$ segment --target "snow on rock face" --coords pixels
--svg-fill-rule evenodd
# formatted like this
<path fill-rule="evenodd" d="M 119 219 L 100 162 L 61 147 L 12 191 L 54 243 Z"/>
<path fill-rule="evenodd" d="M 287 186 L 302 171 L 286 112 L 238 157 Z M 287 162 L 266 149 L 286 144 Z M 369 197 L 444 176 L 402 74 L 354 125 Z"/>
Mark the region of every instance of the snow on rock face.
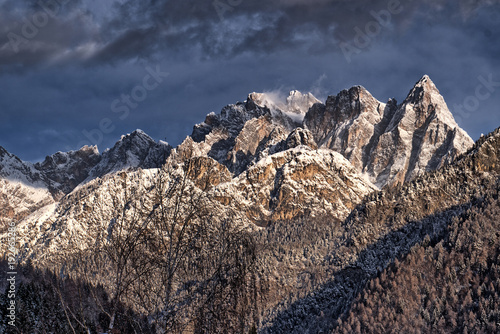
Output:
<path fill-rule="evenodd" d="M 70 192 L 79 184 L 87 178 L 91 169 L 102 159 L 96 146 L 83 146 L 79 151 L 58 152 L 50 156 L 47 156 L 43 162 L 35 164 L 35 168 L 43 174 L 46 181 L 47 185 L 53 194 L 61 193 L 66 194 Z"/>
<path fill-rule="evenodd" d="M 311 107 L 316 103 L 322 103 L 310 93 L 304 94 L 296 90 L 292 90 L 283 102 L 283 97 L 279 97 L 279 93 L 251 93 L 248 98 L 253 101 L 258 105 L 270 109 L 273 114 L 283 114 L 291 118 L 294 122 L 301 123 L 305 115 L 309 109 Z"/>
<path fill-rule="evenodd" d="M 280 102 L 280 98 L 276 94 L 270 93 L 250 93 L 245 102 L 227 106 L 222 109 L 220 114 L 209 113 L 204 122 L 195 126 L 190 140 L 185 141 L 177 148 L 178 152 L 190 152 L 190 154 L 206 154 L 227 167 L 233 174 L 238 175 L 244 171 L 250 164 L 255 163 L 262 158 L 285 147 L 283 143 L 291 132 L 298 127 L 310 106 L 319 101 L 311 94 L 302 94 L 297 91 L 292 91 L 285 102 Z"/>
<path fill-rule="evenodd" d="M 171 147 L 165 142 L 157 143 L 142 131 L 138 130 L 131 134 L 123 137 L 112 149 L 107 151 L 101 156 L 96 147 L 85 146 L 78 151 L 60 152 L 46 157 L 44 161 L 35 164 L 23 161 L 0 146 L 0 222 L 2 223 L 13 220 L 18 222 L 28 215 L 39 209 L 60 199 L 85 181 L 127 168 L 153 168 L 161 166 L 170 153 Z"/>
<path fill-rule="evenodd" d="M 318 103 L 322 103 L 310 93 L 304 94 L 296 90 L 290 92 L 286 100 L 286 110 L 287 112 L 305 115 L 312 105 Z"/>
<path fill-rule="evenodd" d="M 101 197 L 109 196 L 105 180 L 115 180 L 122 174 L 131 176 L 140 184 L 149 175 L 139 169 L 158 168 L 166 161 L 169 167 L 184 166 L 186 175 L 198 190 L 209 192 L 217 201 L 214 215 L 227 211 L 240 213 L 248 224 L 254 223 L 264 225 L 270 221 L 287 220 L 304 215 L 327 215 L 342 221 L 363 197 L 377 188 L 407 181 L 426 171 L 436 169 L 449 162 L 472 146 L 472 140 L 455 122 L 438 90 L 428 77 L 424 76 L 412 89 L 403 103 L 399 105 L 392 99 L 385 103 L 380 102 L 360 85 L 330 97 L 322 105 L 313 95 L 292 91 L 285 100 L 270 93 L 251 93 L 245 101 L 224 107 L 219 114 L 209 113 L 204 122 L 195 126 L 192 134 L 174 150 L 165 142 L 156 142 L 140 130 L 124 136 L 113 147 L 100 155 L 95 147 L 85 147 L 78 151 L 54 154 L 38 164 L 25 163 L 0 147 L 0 187 L 1 221 L 26 219 L 29 214 L 53 204 L 55 197 L 63 207 L 37 216 L 50 221 L 61 221 L 60 229 L 71 228 L 74 217 L 85 217 L 84 208 L 79 203 L 79 195 L 104 192 Z M 85 229 L 85 221 L 81 220 L 78 229 Z M 55 193 L 67 195 L 60 199 Z M 479 168 L 486 169 L 485 161 Z"/>
<path fill-rule="evenodd" d="M 392 105 L 387 105 L 378 101 L 364 88 L 360 86 L 355 86 L 348 90 L 343 90 L 336 96 L 329 96 L 325 105 L 316 105 L 309 111 L 304 120 L 304 127 L 310 130 L 313 134 L 318 144 L 321 148 L 327 148 L 340 153 L 346 157 L 359 171 L 363 171 L 363 159 L 366 154 L 363 149 L 368 146 L 373 135 L 380 131 L 380 125 L 377 129 L 377 124 L 381 123 L 385 112 L 390 114 L 392 109 Z"/>
<path fill-rule="evenodd" d="M 365 195 L 377 189 L 369 181 L 360 176 L 348 161 L 338 153 L 328 150 L 313 150 L 307 146 L 299 146 L 269 156 L 263 159 L 236 178 L 231 182 L 221 184 L 214 191 L 219 200 L 225 203 L 229 203 L 235 210 L 245 212 L 249 221 L 265 226 L 268 222 L 280 220 L 291 220 L 296 217 L 307 214 L 316 215 L 327 214 L 336 219 L 341 220 L 345 218 L 354 207 Z"/>
<path fill-rule="evenodd" d="M 4 148 L 0 147 L 0 232 L 7 228 L 7 223 L 12 221 L 18 222 L 30 213 L 47 204 L 54 201 L 45 182 L 43 174 L 35 168 L 35 166 L 31 163 L 23 161 L 14 155 L 7 152 Z"/>
<path fill-rule="evenodd" d="M 181 180 L 186 176 L 185 186 L 182 193 L 176 192 L 169 200 L 174 203 L 181 195 L 186 204 L 195 198 L 202 198 L 202 194 L 209 194 L 214 187 L 231 180 L 231 175 L 225 167 L 208 157 L 196 157 L 179 164 L 169 158 L 172 164 L 163 169 L 131 170 L 108 174 L 101 178 L 94 179 L 78 187 L 55 205 L 48 205 L 26 217 L 18 225 L 18 240 L 20 244 L 20 261 L 30 258 L 35 263 L 47 265 L 55 264 L 61 266 L 68 254 L 79 248 L 83 248 L 94 242 L 93 236 L 99 233 L 111 233 L 113 221 L 123 213 L 123 207 L 127 206 L 127 215 L 124 219 L 131 221 L 144 218 L 141 214 L 145 212 L 151 213 L 157 203 L 159 192 L 165 196 L 163 204 L 167 206 L 168 197 L 167 189 L 180 180 L 174 181 L 175 177 Z M 230 215 L 230 209 L 220 202 L 214 200 L 199 205 L 216 219 L 223 219 L 227 216 L 247 224 L 252 229 L 257 228 L 242 216 L 241 211 Z M 194 207 L 180 207 L 187 212 Z M 7 236 L 0 233 L 0 242 Z M 0 253 L 6 249 L 0 245 Z M 158 176 L 162 172 L 162 179 Z"/>
<path fill-rule="evenodd" d="M 386 132 L 382 135 L 378 144 L 373 150 L 368 165 L 367 171 L 372 177 L 376 178 L 378 183 L 402 183 L 409 180 L 426 171 L 434 170 L 449 162 L 472 146 L 474 143 L 467 133 L 457 125 L 443 98 L 434 84 L 428 76 L 424 77 L 418 81 L 405 100 L 398 108 L 391 121 Z M 392 161 L 388 161 L 389 156 Z"/>
<path fill-rule="evenodd" d="M 193 198 L 203 191 L 210 200 L 206 208 L 211 219 L 223 219 L 230 217 L 253 229 L 258 225 L 264 226 L 270 222 L 280 220 L 290 220 L 296 217 L 309 214 L 313 216 L 327 214 L 338 220 L 343 220 L 364 196 L 376 189 L 371 183 L 359 175 L 349 162 L 341 154 L 328 150 L 314 150 L 307 146 L 297 147 L 267 156 L 239 176 L 234 178 L 225 166 L 208 157 L 192 157 L 180 162 L 175 159 L 175 154 L 169 158 L 165 167 L 172 174 L 166 174 L 165 180 L 178 174 L 187 176 L 189 186 L 185 193 L 186 198 Z M 44 206 L 38 211 L 25 218 L 19 225 L 19 240 L 22 246 L 22 258 L 31 257 L 34 262 L 47 260 L 49 256 L 56 255 L 89 242 L 87 230 L 94 228 L 95 221 L 103 215 L 105 223 L 111 221 L 112 215 L 117 209 L 114 205 L 124 205 L 123 184 L 128 184 L 129 189 L 137 189 L 138 193 L 131 199 L 139 203 L 130 203 L 131 207 L 145 205 L 145 213 L 154 205 L 153 197 L 157 194 L 155 182 L 159 181 L 155 176 L 160 171 L 154 169 L 140 170 L 109 174 L 101 178 L 97 178 L 77 188 L 61 200 L 57 206 Z"/>
<path fill-rule="evenodd" d="M 26 184 L 40 187 L 44 186 L 43 178 L 42 174 L 38 171 L 32 163 L 23 161 L 16 156 L 8 152 L 2 147 L 0 145 L 0 178 L 15 181 L 21 182 Z"/>
<path fill-rule="evenodd" d="M 63 258 L 75 250 L 88 244 L 90 232 L 96 229 L 97 218 L 102 218 L 104 223 L 108 223 L 112 217 L 107 216 L 117 212 L 114 205 L 123 205 L 124 197 L 122 187 L 126 184 L 131 188 L 144 189 L 151 184 L 151 172 L 139 170 L 126 173 L 116 173 L 92 180 L 78 187 L 72 192 L 63 198 L 55 205 L 47 205 L 34 212 L 18 223 L 18 241 L 20 245 L 20 261 L 30 258 L 36 263 L 43 262 L 48 267 L 55 257 Z M 138 195 L 137 200 L 144 200 L 143 196 Z M 62 266 L 62 260 L 56 264 Z M 6 236 L 2 235 L 0 239 Z"/>
<path fill-rule="evenodd" d="M 140 167 L 145 169 L 150 168 L 158 168 L 164 163 L 170 154 L 172 147 L 163 141 L 157 143 L 149 136 L 141 130 L 137 130 L 129 134 L 125 135 L 110 149 L 103 152 L 101 161 L 90 171 L 87 181 L 94 178 L 103 176 L 107 174 L 127 169 Z"/>
<path fill-rule="evenodd" d="M 318 148 L 316 143 L 311 132 L 306 129 L 298 128 L 293 131 L 290 134 L 286 140 L 286 148 L 289 149 L 304 145 L 307 146 L 312 149 L 316 149 Z"/>
<path fill-rule="evenodd" d="M 0 233 L 4 233 L 10 222 L 17 223 L 33 212 L 46 205 L 53 203 L 55 202 L 48 189 L 43 187 L 36 187 L 20 182 L 3 179 L 0 179 Z"/>
<path fill-rule="evenodd" d="M 122 137 L 113 147 L 100 155 L 96 146 L 85 146 L 76 151 L 60 152 L 46 157 L 44 161 L 34 164 L 21 160 L 0 147 L 0 178 L 17 182 L 21 182 L 29 186 L 37 188 L 48 188 L 55 198 L 59 198 L 69 193 L 77 186 L 86 180 L 104 176 L 106 174 L 129 168 L 156 168 L 161 166 L 169 155 L 172 148 L 168 143 L 161 141 L 157 143 L 141 130 L 137 130 L 130 134 Z"/>
<path fill-rule="evenodd" d="M 319 147 L 332 149 L 342 154 L 362 173 L 366 174 L 371 181 L 379 187 L 405 182 L 426 171 L 434 170 L 449 162 L 472 146 L 473 142 L 466 132 L 459 128 L 439 91 L 427 75 L 418 81 L 402 104 L 398 106 L 394 99 L 389 100 L 387 104 L 378 101 L 362 87 L 358 86 L 342 91 L 336 96 L 329 96 L 325 105 L 314 105 L 307 114 L 304 120 L 304 127 L 312 132 Z"/>

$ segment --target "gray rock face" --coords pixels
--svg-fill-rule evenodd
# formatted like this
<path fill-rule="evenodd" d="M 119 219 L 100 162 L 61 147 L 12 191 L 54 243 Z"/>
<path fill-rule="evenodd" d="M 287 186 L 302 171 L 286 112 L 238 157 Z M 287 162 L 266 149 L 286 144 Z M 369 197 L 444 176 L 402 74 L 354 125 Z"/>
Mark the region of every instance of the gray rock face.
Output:
<path fill-rule="evenodd" d="M 91 169 L 97 165 L 100 161 L 101 157 L 96 146 L 91 147 L 85 146 L 78 151 L 62 152 L 58 152 L 50 156 L 47 156 L 43 162 L 33 165 L 41 174 L 51 193 L 55 194 L 59 193 L 66 194 L 70 192 L 79 184 L 87 178 Z"/>
<path fill-rule="evenodd" d="M 27 184 L 31 184 L 38 183 L 43 184 L 43 177 L 40 172 L 36 169 L 32 163 L 26 162 L 23 161 L 16 156 L 10 153 L 0 146 L 0 178 L 12 181 L 17 181 L 22 182 Z"/>
<path fill-rule="evenodd" d="M 161 167 L 169 156 L 172 149 L 170 145 L 164 142 L 156 142 L 149 136 L 141 130 L 137 130 L 129 134 L 124 136 L 110 149 L 103 152 L 102 157 L 98 164 L 93 167 L 90 171 L 87 180 L 92 178 L 101 177 L 109 173 L 119 171 L 130 168 L 137 168 L 139 167 L 144 169 Z"/>
<path fill-rule="evenodd" d="M 204 122 L 195 126 L 191 136 L 192 140 L 187 140 L 176 150 L 184 152 L 189 151 L 195 155 L 207 155 L 227 167 L 233 174 L 238 175 L 244 171 L 250 165 L 269 155 L 280 151 L 286 148 L 286 140 L 291 131 L 300 126 L 307 111 L 312 105 L 319 102 L 312 94 L 302 94 L 297 91 L 292 91 L 283 103 L 272 94 L 260 93 L 253 93 L 249 94 L 246 101 L 224 107 L 219 115 L 212 113 L 207 116 Z"/>
<path fill-rule="evenodd" d="M 466 132 L 459 128 L 439 91 L 428 76 L 424 76 L 412 89 L 403 103 L 398 106 L 395 100 L 391 99 L 385 104 L 377 100 L 363 87 L 357 86 L 341 92 L 336 96 L 329 96 L 325 105 L 315 104 L 305 116 L 304 127 L 311 131 L 320 148 L 328 148 L 338 152 L 345 156 L 359 172 L 366 174 L 373 183 L 380 187 L 405 182 L 426 171 L 434 170 L 449 162 L 472 146 L 473 142 Z"/>
<path fill-rule="evenodd" d="M 304 145 L 314 150 L 318 148 L 313 136 L 311 132 L 306 129 L 298 128 L 292 131 L 286 140 L 286 149 L 290 149 Z"/>

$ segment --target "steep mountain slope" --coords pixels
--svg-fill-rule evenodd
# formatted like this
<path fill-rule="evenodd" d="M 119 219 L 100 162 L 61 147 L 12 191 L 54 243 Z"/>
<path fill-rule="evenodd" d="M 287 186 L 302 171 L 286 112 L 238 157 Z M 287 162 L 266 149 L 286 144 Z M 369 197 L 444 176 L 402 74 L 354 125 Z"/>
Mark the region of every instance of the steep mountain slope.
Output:
<path fill-rule="evenodd" d="M 6 231 L 7 227 L 7 223 L 13 220 L 19 221 L 31 213 L 44 206 L 54 201 L 41 173 L 37 170 L 33 164 L 24 162 L 17 157 L 7 152 L 4 148 L 0 147 L 0 232 Z"/>
<path fill-rule="evenodd" d="M 454 221 L 454 217 L 459 217 L 466 213 L 471 207 L 480 205 L 484 197 L 493 194 L 497 194 L 500 189 L 500 128 L 489 135 L 480 139 L 468 152 L 458 157 L 454 163 L 434 172 L 426 173 L 403 185 L 373 193 L 354 209 L 342 225 L 318 231 L 316 235 L 309 236 L 308 248 L 310 257 L 323 259 L 307 271 L 317 273 L 313 285 L 309 280 L 306 291 L 288 288 L 291 297 L 286 298 L 280 305 L 276 305 L 264 318 L 263 332 L 282 333 L 313 333 L 330 330 L 335 326 L 335 322 L 350 306 L 367 281 L 375 276 L 396 258 L 408 254 L 413 246 L 425 240 L 442 240 L 448 226 Z M 296 249 L 292 245 L 281 244 L 280 247 L 288 250 L 291 255 L 304 253 L 302 248 Z M 299 259 L 288 263 L 288 267 L 304 267 L 304 261 Z M 270 255 L 263 267 L 268 268 L 276 259 L 275 255 Z M 291 271 L 287 276 L 291 278 L 300 277 L 300 271 Z M 277 235 L 266 235 L 266 240 L 277 238 Z M 281 266 L 279 259 L 275 265 Z M 295 244 L 299 241 L 291 239 Z"/>
<path fill-rule="evenodd" d="M 100 155 L 96 146 L 92 147 L 86 146 L 77 151 L 59 152 L 45 158 L 44 162 L 32 163 L 23 161 L 0 147 L 0 217 L 0 221 L 4 222 L 12 220 L 18 221 L 39 209 L 60 199 L 79 185 L 94 178 L 129 168 L 153 168 L 160 167 L 169 155 L 172 147 L 163 141 L 156 142 L 139 129 L 131 134 L 124 136 L 113 147 Z"/>
<path fill-rule="evenodd" d="M 236 209 L 246 213 L 249 220 L 264 227 L 270 222 L 281 220 L 290 220 L 306 214 L 314 216 L 328 214 L 334 219 L 343 220 L 355 206 L 368 194 L 377 189 L 370 182 L 361 177 L 346 159 L 340 154 L 327 150 L 313 150 L 306 146 L 299 146 L 272 155 L 260 161 L 231 182 L 220 186 L 216 190 L 216 196 L 234 205 Z"/>
<path fill-rule="evenodd" d="M 244 171 L 248 166 L 271 154 L 275 153 L 281 149 L 279 145 L 285 141 L 291 131 L 299 127 L 305 114 L 313 104 L 319 102 L 312 94 L 302 94 L 297 91 L 291 91 L 285 102 L 280 102 L 278 98 L 271 94 L 259 93 L 251 93 L 245 102 L 227 106 L 222 109 L 221 113 L 217 115 L 212 113 L 207 116 L 204 122 L 195 126 L 192 135 L 178 147 L 179 151 L 188 150 L 197 155 L 208 155 L 227 167 L 233 174 L 238 175 Z"/>
<path fill-rule="evenodd" d="M 64 197 L 57 206 L 52 206 L 38 211 L 24 219 L 18 226 L 20 242 L 23 246 L 23 258 L 30 258 L 35 262 L 40 261 L 42 253 L 45 260 L 51 252 L 64 253 L 69 247 L 68 241 L 85 244 L 85 231 L 95 208 L 99 207 L 102 212 L 112 212 L 121 203 L 119 186 L 124 178 L 131 189 L 139 189 L 129 201 L 143 203 L 144 211 L 152 210 L 159 185 L 154 183 L 159 173 L 163 173 L 164 182 L 172 182 L 173 178 L 185 176 L 191 185 L 184 195 L 194 199 L 202 193 L 213 203 L 206 209 L 213 219 L 221 220 L 231 217 L 252 228 L 256 225 L 265 226 L 280 219 L 291 219 L 304 215 L 328 215 L 339 222 L 346 218 L 350 211 L 368 194 L 376 189 L 371 183 L 357 174 L 348 161 L 339 154 L 328 150 L 313 150 L 306 146 L 298 146 L 273 155 L 260 161 L 238 177 L 233 178 L 226 167 L 208 157 L 195 157 L 178 162 L 177 152 L 168 159 L 163 172 L 158 169 L 153 169 L 114 173 L 91 181 L 77 188 L 70 194 Z"/>
<path fill-rule="evenodd" d="M 43 186 L 42 177 L 39 171 L 35 168 L 33 164 L 23 161 L 14 155 L 8 152 L 2 147 L 0 145 L 0 178 L 8 180 L 22 182 L 26 184 L 35 184 L 39 186 Z"/>
<path fill-rule="evenodd" d="M 428 76 L 424 76 L 418 81 L 402 104 L 398 106 L 393 98 L 386 104 L 379 102 L 363 87 L 357 86 L 328 98 L 325 105 L 316 105 L 305 115 L 304 126 L 312 132 L 319 147 L 329 148 L 341 153 L 361 172 L 366 174 L 373 183 L 380 187 L 405 182 L 426 171 L 434 170 L 451 161 L 461 153 L 465 152 L 474 142 L 456 123 L 443 98 L 434 84 Z"/>
<path fill-rule="evenodd" d="M 47 156 L 43 162 L 34 164 L 35 169 L 39 171 L 45 183 L 54 196 L 59 198 L 71 191 L 88 177 L 90 170 L 102 159 L 96 146 L 91 147 L 85 146 L 78 151 L 58 152 L 50 156 Z"/>
<path fill-rule="evenodd" d="M 398 105 L 394 98 L 385 103 L 376 100 L 364 87 L 356 86 L 327 98 L 325 104 L 320 103 L 313 95 L 291 91 L 285 102 L 281 102 L 274 94 L 251 93 L 245 102 L 226 106 L 219 115 L 210 113 L 204 122 L 195 126 L 192 135 L 179 146 L 179 150 L 187 150 L 201 156 L 208 155 L 227 167 L 234 175 L 239 175 L 250 165 L 269 155 L 285 149 L 284 141 L 295 128 L 308 129 L 312 134 L 312 141 L 320 148 L 326 148 L 340 153 L 351 162 L 354 167 L 378 187 L 403 183 L 424 172 L 434 170 L 450 162 L 474 144 L 466 132 L 459 128 L 439 91 L 428 76 L 424 76 L 414 86 L 402 104 Z"/>
<path fill-rule="evenodd" d="M 71 193 L 61 199 L 57 204 L 49 205 L 33 213 L 17 224 L 17 228 L 20 256 L 20 262 L 31 258 L 34 263 L 45 266 L 53 266 L 54 257 L 67 256 L 76 250 L 89 244 L 92 236 L 90 233 L 94 228 L 96 221 L 95 211 L 101 214 L 112 213 L 121 205 L 125 205 L 125 199 L 122 192 L 122 186 L 124 182 L 132 189 L 143 189 L 151 186 L 151 177 L 155 171 L 146 172 L 140 170 L 107 175 L 102 178 L 97 178 L 79 186 Z M 144 193 L 138 194 L 137 201 L 141 201 Z M 64 264 L 60 263 L 59 270 Z"/>
<path fill-rule="evenodd" d="M 139 167 L 144 169 L 161 167 L 170 154 L 172 147 L 167 143 L 162 141 L 156 142 L 149 136 L 141 130 L 138 129 L 130 134 L 125 135 L 110 149 L 103 152 L 100 161 L 89 171 L 89 175 L 87 181 L 94 178 L 103 176 L 107 174 L 131 168 L 137 168 Z"/>
<path fill-rule="evenodd" d="M 401 332 L 411 332 L 417 329 L 423 332 L 457 333 L 470 332 L 499 333 L 500 329 L 500 268 L 499 264 L 500 248 L 500 213 L 499 188 L 497 188 L 450 224 L 441 240 L 427 240 L 413 247 L 407 257 L 394 263 L 366 285 L 364 290 L 356 299 L 352 308 L 340 322 L 334 333 L 358 333 L 362 330 L 368 332 L 386 332 L 390 330 Z"/>

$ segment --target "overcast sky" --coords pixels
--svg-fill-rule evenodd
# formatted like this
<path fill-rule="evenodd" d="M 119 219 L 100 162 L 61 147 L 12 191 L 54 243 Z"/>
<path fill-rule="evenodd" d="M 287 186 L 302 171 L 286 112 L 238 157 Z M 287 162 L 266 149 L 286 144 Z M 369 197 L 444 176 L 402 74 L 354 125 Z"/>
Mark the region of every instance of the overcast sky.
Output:
<path fill-rule="evenodd" d="M 500 0 L 443 0 L 439 1 L 395 0 L 218 0 L 214 1 L 122 0 L 0 0 L 0 145 L 24 160 L 37 161 L 52 153 L 76 149 L 83 145 L 97 144 L 101 151 L 113 145 L 122 135 L 140 128 L 157 140 L 165 140 L 175 146 L 191 133 L 193 124 L 203 121 L 207 112 L 219 112 L 224 105 L 245 100 L 249 92 L 278 91 L 284 94 L 291 90 L 310 91 L 322 100 L 354 85 L 363 85 L 381 102 L 395 97 L 400 103 L 421 75 L 428 74 L 440 90 L 459 123 L 474 139 L 500 126 Z"/>

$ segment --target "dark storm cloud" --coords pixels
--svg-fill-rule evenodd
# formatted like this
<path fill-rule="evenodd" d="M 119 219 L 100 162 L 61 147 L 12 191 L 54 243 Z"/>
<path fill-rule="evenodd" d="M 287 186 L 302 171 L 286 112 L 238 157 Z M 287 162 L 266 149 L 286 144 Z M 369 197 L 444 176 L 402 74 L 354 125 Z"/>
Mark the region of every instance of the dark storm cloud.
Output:
<path fill-rule="evenodd" d="M 0 6 L 0 69 L 4 71 L 19 70 L 33 65 L 61 63 L 74 59 L 82 60 L 89 56 L 88 52 L 95 39 L 88 16 L 81 8 L 79 0 L 62 4 L 54 0 L 38 2 L 34 1 L 5 1 Z"/>
<path fill-rule="evenodd" d="M 430 18 L 441 11 L 447 11 L 447 15 L 460 15 L 465 21 L 480 7 L 499 2 L 495 0 L 472 1 L 468 0 L 455 1 L 377 0 L 344 1 L 340 0 L 318 0 L 314 1 L 296 0 L 247 0 L 183 1 L 131 0 L 115 1 L 107 16 L 99 16 L 102 9 L 99 4 L 90 0 L 74 1 L 62 0 L 18 1 L 8 0 L 1 5 L 0 18 L 0 65 L 4 70 L 42 64 L 56 64 L 76 61 L 86 64 L 115 63 L 119 61 L 137 58 L 153 58 L 165 51 L 202 59 L 233 56 L 247 52 L 258 54 L 267 54 L 280 50 L 306 49 L 311 53 L 336 51 L 340 53 L 339 42 L 350 42 L 356 34 L 355 27 L 364 30 L 367 23 L 374 21 L 373 13 L 380 13 L 399 3 L 401 10 L 390 18 L 392 32 L 404 30 L 413 20 L 417 11 L 426 11 Z M 43 18 L 48 16 L 47 23 Z"/>
<path fill-rule="evenodd" d="M 416 11 L 425 10 L 430 19 L 444 10 L 449 15 L 459 15 L 466 21 L 478 8 L 500 2 L 496 0 L 481 0 L 477 1 L 463 0 L 418 1 L 414 0 L 356 0 L 352 1 L 336 0 L 318 0 L 314 1 L 298 0 L 272 0 L 158 1 L 154 0 L 144 1 L 129 0 L 119 6 L 116 17 L 102 25 L 108 42 L 95 57 L 99 59 L 115 59 L 121 57 L 127 58 L 131 55 L 152 55 L 159 51 L 168 50 L 179 51 L 183 53 L 196 51 L 195 56 L 205 58 L 210 57 L 233 56 L 247 52 L 258 54 L 275 52 L 277 50 L 292 50 L 302 47 L 312 51 L 340 51 L 338 44 L 343 41 L 351 41 L 356 34 L 355 28 L 365 30 L 366 24 L 375 20 L 374 13 L 387 12 L 391 6 L 398 8 L 398 14 L 392 15 L 390 19 L 391 29 L 395 31 L 403 30 L 413 21 Z"/>
<path fill-rule="evenodd" d="M 199 52 L 198 57 L 210 57 L 233 56 L 245 52 L 258 53 L 271 53 L 277 50 L 305 47 L 309 48 L 319 43 L 323 44 L 322 49 L 326 51 L 336 48 L 339 41 L 351 39 L 354 35 L 354 26 L 364 28 L 366 23 L 375 20 L 370 12 L 386 10 L 391 0 L 327 1 L 302 1 L 258 0 L 254 1 L 238 0 L 218 0 L 216 1 L 185 1 L 181 2 L 153 1 L 128 1 L 120 7 L 120 15 L 115 19 L 107 23 L 107 30 L 110 38 L 115 38 L 124 46 L 125 53 L 144 53 L 147 49 L 151 54 L 158 49 L 177 49 L 180 45 L 184 51 L 189 46 Z M 391 22 L 397 26 L 410 18 L 422 2 L 402 0 L 401 5 L 405 11 Z M 116 57 L 116 48 L 104 48 L 98 56 L 107 59 L 107 52 Z"/>

